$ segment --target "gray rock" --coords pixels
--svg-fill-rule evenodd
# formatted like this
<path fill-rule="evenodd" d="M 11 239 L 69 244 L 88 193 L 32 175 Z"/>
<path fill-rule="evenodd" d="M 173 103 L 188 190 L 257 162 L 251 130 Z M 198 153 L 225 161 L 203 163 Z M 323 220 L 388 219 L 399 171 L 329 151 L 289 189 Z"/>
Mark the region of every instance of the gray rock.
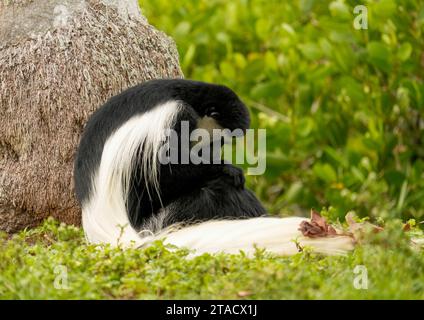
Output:
<path fill-rule="evenodd" d="M 152 78 L 179 78 L 183 76 L 180 68 L 175 43 L 163 33 L 153 28 L 141 14 L 136 0 L 0 0 L 0 230 L 14 232 L 26 227 L 35 225 L 48 216 L 54 216 L 62 222 L 80 224 L 80 210 L 74 196 L 73 179 L 72 175 L 74 154 L 84 125 L 90 114 L 110 97 L 129 87 Z"/>

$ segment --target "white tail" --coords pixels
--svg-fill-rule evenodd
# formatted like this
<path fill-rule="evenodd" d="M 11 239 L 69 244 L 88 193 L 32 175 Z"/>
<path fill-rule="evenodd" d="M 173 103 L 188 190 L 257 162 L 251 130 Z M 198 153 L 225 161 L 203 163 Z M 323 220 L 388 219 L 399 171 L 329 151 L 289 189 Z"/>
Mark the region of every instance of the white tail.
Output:
<path fill-rule="evenodd" d="M 224 252 L 229 253 L 238 253 L 241 249 L 248 254 L 254 253 L 256 248 L 263 248 L 270 252 L 282 255 L 289 255 L 297 253 L 300 247 L 309 246 L 318 252 L 326 254 L 342 254 L 353 248 L 353 241 L 350 237 L 342 236 L 319 238 L 305 238 L 298 229 L 301 222 L 308 219 L 295 217 L 289 218 L 271 218 L 265 217 L 242 220 L 226 220 L 210 221 L 178 229 L 177 226 L 165 229 L 154 235 L 150 232 L 143 232 L 139 233 L 131 227 L 127 214 L 126 201 L 128 197 L 130 176 L 138 154 L 142 150 L 142 171 L 147 185 L 154 192 L 158 192 L 158 169 L 157 158 L 158 150 L 165 137 L 165 129 L 172 127 L 180 107 L 178 101 L 171 101 L 158 106 L 142 115 L 133 117 L 112 134 L 105 143 L 99 168 L 94 177 L 92 194 L 87 202 L 82 204 L 83 220 L 83 227 L 88 241 L 95 244 L 108 243 L 113 245 L 132 246 L 143 246 L 161 238 L 166 243 L 195 250 L 195 254 Z M 164 211 L 156 219 L 146 223 L 146 226 L 159 223 Z"/>
<path fill-rule="evenodd" d="M 304 237 L 298 229 L 302 221 L 309 221 L 309 219 L 297 217 L 280 218 L 272 217 L 261 217 L 242 220 L 226 220 L 210 221 L 194 225 L 177 230 L 170 229 L 148 239 L 153 240 L 164 239 L 164 243 L 170 244 L 195 250 L 194 255 L 205 253 L 217 253 L 221 252 L 230 253 L 238 253 L 242 250 L 248 255 L 252 255 L 256 250 L 256 248 L 262 248 L 269 252 L 280 255 L 292 255 L 299 252 L 299 248 L 309 247 L 316 252 L 331 255 L 337 255 L 344 254 L 354 248 L 354 242 L 352 238 L 348 236 L 340 236 L 313 238 Z"/>

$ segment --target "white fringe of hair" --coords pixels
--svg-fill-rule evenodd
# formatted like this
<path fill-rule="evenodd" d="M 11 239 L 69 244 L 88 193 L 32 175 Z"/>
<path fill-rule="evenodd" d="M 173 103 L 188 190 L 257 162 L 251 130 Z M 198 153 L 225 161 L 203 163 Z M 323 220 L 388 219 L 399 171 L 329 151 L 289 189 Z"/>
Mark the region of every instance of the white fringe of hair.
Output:
<path fill-rule="evenodd" d="M 128 198 L 130 177 L 138 156 L 142 157 L 142 173 L 149 193 L 154 192 L 159 194 L 158 169 L 158 156 L 159 149 L 166 137 L 166 129 L 171 128 L 180 109 L 180 103 L 176 101 L 170 101 L 160 105 L 147 112 L 134 117 L 129 120 L 112 134 L 105 143 L 99 168 L 93 180 L 93 187 L 92 194 L 88 202 L 82 205 L 82 218 L 83 226 L 87 239 L 93 243 L 109 243 L 113 245 L 134 243 L 140 245 L 145 242 L 130 225 L 127 213 L 126 202 Z"/>
<path fill-rule="evenodd" d="M 283 218 L 264 217 L 241 220 L 215 220 L 184 227 L 172 226 L 153 234 L 152 230 L 161 229 L 161 222 L 168 213 L 163 209 L 157 217 L 147 221 L 143 230 L 139 233 L 131 227 L 127 214 L 126 203 L 128 197 L 130 176 L 140 151 L 143 164 L 142 171 L 147 188 L 153 188 L 150 192 L 159 192 L 157 154 L 167 132 L 163 129 L 171 128 L 180 109 L 179 101 L 169 101 L 141 115 L 130 119 L 108 138 L 104 147 L 99 168 L 93 180 L 93 188 L 91 197 L 82 207 L 83 228 L 88 241 L 97 244 L 106 243 L 116 246 L 128 247 L 133 246 L 139 247 L 147 245 L 156 240 L 164 240 L 164 244 L 170 244 L 195 250 L 193 255 L 205 253 L 238 253 L 242 250 L 250 256 L 259 248 L 264 248 L 266 251 L 280 255 L 291 255 L 299 252 L 299 248 L 307 246 L 318 252 L 325 254 L 343 254 L 353 248 L 353 240 L 346 236 L 319 238 L 305 238 L 298 229 L 301 222 L 308 219 L 299 217 Z"/>

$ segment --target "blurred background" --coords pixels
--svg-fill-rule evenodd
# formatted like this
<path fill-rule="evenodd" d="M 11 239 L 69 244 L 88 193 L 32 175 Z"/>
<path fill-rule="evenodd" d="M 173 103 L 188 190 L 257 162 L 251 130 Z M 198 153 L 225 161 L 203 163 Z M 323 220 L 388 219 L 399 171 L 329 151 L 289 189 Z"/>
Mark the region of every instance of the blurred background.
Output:
<path fill-rule="evenodd" d="M 361 217 L 385 220 L 395 218 L 423 220 L 424 213 L 424 1 L 418 0 L 343 1 L 211 0 L 141 0 L 140 5 L 149 22 L 172 37 L 178 46 L 181 64 L 186 78 L 228 85 L 240 95 L 252 111 L 252 128 L 267 128 L 267 168 L 264 176 L 248 176 L 248 186 L 254 190 L 271 213 L 280 215 L 307 214 L 313 206 L 331 218 L 342 220 L 348 211 L 353 210 Z M 354 6 L 364 4 L 368 12 L 368 29 L 354 29 Z"/>

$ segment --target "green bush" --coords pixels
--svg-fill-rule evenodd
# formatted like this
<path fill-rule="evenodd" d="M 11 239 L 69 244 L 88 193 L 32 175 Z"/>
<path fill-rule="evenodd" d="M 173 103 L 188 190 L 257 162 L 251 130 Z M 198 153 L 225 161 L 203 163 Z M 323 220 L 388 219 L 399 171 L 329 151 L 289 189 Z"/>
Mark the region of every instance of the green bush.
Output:
<path fill-rule="evenodd" d="M 187 78 L 220 83 L 228 85 L 241 95 L 253 111 L 253 127 L 267 129 L 267 169 L 264 176 L 249 178 L 248 183 L 266 204 L 270 212 L 277 214 L 290 214 L 314 207 L 332 206 L 334 217 L 343 218 L 347 211 L 354 210 L 361 216 L 376 218 L 422 218 L 424 214 L 424 71 L 424 2 L 417 0 L 396 0 L 363 1 L 368 10 L 368 30 L 356 30 L 353 25 L 354 17 L 353 8 L 358 1 L 319 1 L 241 0 L 233 1 L 219 0 L 177 1 L 159 0 L 153 1 L 141 0 L 141 6 L 150 23 L 174 38 L 178 46 L 182 68 Z"/>

